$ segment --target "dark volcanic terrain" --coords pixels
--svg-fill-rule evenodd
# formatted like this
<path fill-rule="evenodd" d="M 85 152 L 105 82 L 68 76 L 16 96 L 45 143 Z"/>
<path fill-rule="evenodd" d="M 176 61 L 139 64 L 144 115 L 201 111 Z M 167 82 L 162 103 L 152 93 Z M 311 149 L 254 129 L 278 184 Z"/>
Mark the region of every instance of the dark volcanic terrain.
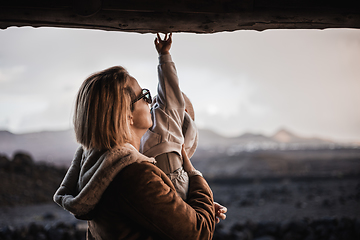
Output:
<path fill-rule="evenodd" d="M 355 145 L 339 145 L 316 139 L 317 145 L 308 145 L 309 141 L 292 136 L 285 132 L 280 133 L 282 140 L 287 139 L 287 143 L 278 142 L 280 137 L 274 138 L 250 134 L 234 139 L 221 138 L 213 133 L 206 132 L 215 136 L 212 140 L 210 135 L 205 142 L 200 144 L 192 160 L 196 168 L 203 172 L 213 191 L 215 200 L 228 208 L 227 219 L 217 225 L 214 239 L 253 239 L 257 240 L 290 239 L 347 239 L 360 239 L 360 148 Z M 52 202 L 52 197 L 66 172 L 66 166 L 70 163 L 76 144 L 60 148 L 64 150 L 71 146 L 65 154 L 55 155 L 46 163 L 28 153 L 40 143 L 34 140 L 26 151 L 14 151 L 10 154 L 4 151 L 0 157 L 0 239 L 84 239 L 86 226 L 86 222 L 75 219 L 73 216 Z M 57 140 L 65 141 L 70 134 L 63 134 L 59 139 L 46 132 L 49 142 L 60 144 Z M 14 141 L 23 142 L 18 136 L 10 136 Z M 42 153 L 39 149 L 36 156 L 48 154 L 47 150 Z M 59 160 L 55 165 L 54 158 Z"/>

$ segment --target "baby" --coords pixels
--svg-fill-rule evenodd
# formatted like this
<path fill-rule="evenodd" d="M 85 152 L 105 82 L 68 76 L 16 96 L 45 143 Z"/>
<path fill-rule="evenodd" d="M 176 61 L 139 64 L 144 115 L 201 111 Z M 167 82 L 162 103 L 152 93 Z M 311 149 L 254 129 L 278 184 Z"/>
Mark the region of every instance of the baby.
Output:
<path fill-rule="evenodd" d="M 183 163 L 181 151 L 184 143 L 186 153 L 189 158 L 193 155 L 197 146 L 198 136 L 198 132 L 194 120 L 194 111 L 191 102 L 187 97 L 180 89 L 175 66 L 169 53 L 172 41 L 172 34 L 165 36 L 163 41 L 158 34 L 155 40 L 155 45 L 159 55 L 158 78 L 159 78 L 158 89 L 158 93 L 153 100 L 151 114 L 152 114 L 153 126 L 146 132 L 141 141 L 141 152 L 148 157 L 155 157 L 158 167 L 164 171 L 171 180 L 180 196 L 185 200 L 187 195 L 189 178 L 187 174 L 182 167 Z"/>
<path fill-rule="evenodd" d="M 179 196 L 186 201 L 189 184 L 189 179 L 188 175 L 183 168 L 183 159 L 186 159 L 186 163 L 189 162 L 189 158 L 193 155 L 196 149 L 198 141 L 198 131 L 194 121 L 194 109 L 189 99 L 180 89 L 175 65 L 169 52 L 172 42 L 172 34 L 166 34 L 163 41 L 158 34 L 155 40 L 155 46 L 159 56 L 158 77 L 159 81 L 158 86 L 158 94 L 153 99 L 151 111 L 153 125 L 144 135 L 141 140 L 140 152 L 149 157 L 155 157 L 157 166 L 165 172 L 172 182 Z M 227 208 L 215 202 L 214 204 L 216 215 L 216 222 L 226 218 Z"/>

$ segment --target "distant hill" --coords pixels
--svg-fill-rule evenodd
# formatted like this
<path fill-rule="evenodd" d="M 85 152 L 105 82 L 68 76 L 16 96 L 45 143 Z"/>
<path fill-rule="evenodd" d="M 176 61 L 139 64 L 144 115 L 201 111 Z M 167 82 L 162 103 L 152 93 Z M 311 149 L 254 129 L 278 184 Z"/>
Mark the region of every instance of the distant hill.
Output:
<path fill-rule="evenodd" d="M 234 151 L 251 151 L 260 149 L 300 149 L 329 148 L 338 147 L 342 145 L 329 140 L 311 137 L 301 137 L 295 134 L 288 130 L 284 129 L 279 130 L 271 136 L 266 136 L 261 134 L 247 133 L 241 135 L 237 137 L 225 137 L 218 134 L 210 130 L 206 130 L 200 129 L 199 132 L 200 137 L 199 143 L 199 147 L 215 149 L 230 148 Z"/>
<path fill-rule="evenodd" d="M 281 129 L 277 131 L 271 138 L 280 143 L 303 143 L 314 144 L 329 143 L 333 143 L 333 142 L 329 140 L 311 137 L 312 138 L 307 138 L 298 136 L 286 129 Z"/>
<path fill-rule="evenodd" d="M 211 130 L 205 129 L 199 129 L 199 146 L 217 145 L 220 146 L 228 146 L 234 144 L 241 144 L 251 142 L 276 142 L 270 137 L 268 137 L 261 134 L 246 133 L 241 135 L 237 137 L 225 137 L 219 134 L 218 134 Z"/>
<path fill-rule="evenodd" d="M 288 149 L 325 148 L 333 148 L 339 146 L 330 141 L 315 138 L 308 138 L 300 137 L 293 133 L 285 129 L 281 129 L 272 136 L 267 136 L 260 134 L 246 133 L 236 137 L 225 137 L 213 131 L 205 129 L 199 129 L 199 141 L 197 155 L 218 153 L 222 154 L 233 155 L 239 152 L 246 152 L 258 150 L 267 150 L 271 149 L 282 150 Z M 79 145 L 75 140 L 75 135 L 73 129 L 64 131 L 49 131 L 21 134 L 16 134 L 6 131 L 0 131 L 0 154 L 6 155 L 10 158 L 18 151 L 26 152 L 32 156 L 35 161 L 40 161 L 51 162 L 57 165 L 64 166 L 68 166 L 70 163 L 76 150 Z"/>
<path fill-rule="evenodd" d="M 31 155 L 34 159 L 36 161 L 52 162 L 53 163 L 60 166 L 67 166 L 71 161 L 76 150 L 79 145 L 75 139 L 75 135 L 73 130 L 68 130 L 66 131 L 47 131 L 31 133 L 21 134 L 14 134 L 10 132 L 6 131 L 0 131 L 0 154 L 4 154 L 11 158 L 15 152 L 19 151 L 27 153 Z"/>
<path fill-rule="evenodd" d="M 360 144 L 342 144 L 323 139 L 310 137 L 308 138 L 299 136 L 286 129 L 280 129 L 271 136 L 267 136 L 260 134 L 246 133 L 237 137 L 230 138 L 226 138 L 209 130 L 199 130 L 200 139 L 198 148 L 192 159 L 194 166 L 201 171 L 208 179 L 215 178 L 239 177 L 241 178 L 285 176 L 298 177 L 310 176 L 314 177 L 355 175 L 359 175 L 360 159 Z"/>
<path fill-rule="evenodd" d="M 298 142 L 303 140 L 303 139 L 297 136 L 285 129 L 281 129 L 275 133 L 272 137 L 275 140 L 279 142 L 285 143 L 294 142 Z"/>

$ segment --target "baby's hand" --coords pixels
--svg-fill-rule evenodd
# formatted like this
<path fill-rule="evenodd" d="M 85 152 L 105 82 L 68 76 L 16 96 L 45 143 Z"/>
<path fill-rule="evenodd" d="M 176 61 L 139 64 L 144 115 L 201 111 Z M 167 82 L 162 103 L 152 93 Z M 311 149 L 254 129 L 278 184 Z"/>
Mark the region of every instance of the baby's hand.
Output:
<path fill-rule="evenodd" d="M 224 206 L 223 206 L 216 202 L 214 202 L 215 212 L 216 219 L 216 223 L 219 223 L 221 218 L 221 220 L 225 220 L 226 219 L 226 215 L 225 213 L 227 212 L 227 208 Z"/>
<path fill-rule="evenodd" d="M 159 55 L 162 54 L 162 55 L 169 54 L 169 51 L 171 47 L 172 41 L 172 33 L 168 34 L 165 35 L 164 40 L 162 40 L 158 32 L 157 34 L 157 38 L 155 38 L 155 41 L 154 41 L 156 49 Z"/>

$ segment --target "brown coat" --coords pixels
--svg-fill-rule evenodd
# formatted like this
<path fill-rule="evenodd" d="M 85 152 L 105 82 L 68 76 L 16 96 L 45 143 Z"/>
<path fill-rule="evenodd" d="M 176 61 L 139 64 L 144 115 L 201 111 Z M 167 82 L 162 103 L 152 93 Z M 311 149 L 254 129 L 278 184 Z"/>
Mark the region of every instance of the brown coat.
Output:
<path fill-rule="evenodd" d="M 131 147 L 126 146 L 119 149 L 105 152 L 85 151 L 80 148 L 75 156 L 72 164 L 60 187 L 53 197 L 56 202 L 79 218 L 88 220 L 88 230 L 87 239 L 107 240 L 118 239 L 179 239 L 184 240 L 211 239 L 215 228 L 215 213 L 212 192 L 204 178 L 196 175 L 190 177 L 188 198 L 186 203 L 178 196 L 172 183 L 165 173 L 155 166 L 152 159 L 144 156 Z"/>
<path fill-rule="evenodd" d="M 170 180 L 162 171 L 152 164 L 148 163 L 134 163 L 127 167 L 117 175 L 104 194 L 96 208 L 96 212 L 93 219 L 88 222 L 89 230 L 90 235 L 88 239 L 182 239 L 180 240 L 212 239 L 213 232 L 215 227 L 215 220 L 212 193 L 204 178 L 200 176 L 194 176 L 190 178 L 189 197 L 186 203 L 178 196 Z"/>

